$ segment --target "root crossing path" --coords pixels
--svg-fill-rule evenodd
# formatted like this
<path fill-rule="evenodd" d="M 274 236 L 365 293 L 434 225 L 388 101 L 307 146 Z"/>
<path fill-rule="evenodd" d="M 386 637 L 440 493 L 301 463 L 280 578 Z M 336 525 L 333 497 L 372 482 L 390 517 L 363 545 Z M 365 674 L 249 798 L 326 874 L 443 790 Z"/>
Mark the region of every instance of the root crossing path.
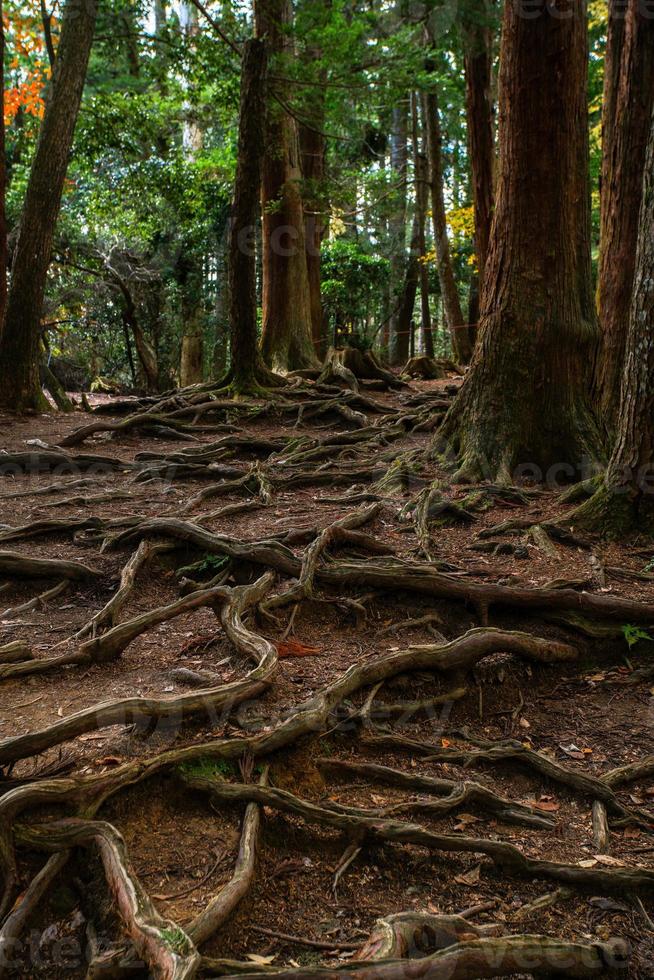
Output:
<path fill-rule="evenodd" d="M 293 380 L 262 398 L 238 398 L 204 384 L 152 399 L 125 399 L 73 418 L 38 416 L 28 424 L 6 421 L 0 473 L 0 976 L 29 978 L 256 977 L 385 980 L 544 976 L 648 978 L 654 975 L 654 669 L 654 584 L 647 545 L 606 544 L 578 536 L 568 520 L 569 488 L 451 483 L 452 467 L 435 453 L 433 437 L 456 389 L 456 377 L 399 384 L 384 377 L 353 383 L 336 371 L 315 381 Z"/>

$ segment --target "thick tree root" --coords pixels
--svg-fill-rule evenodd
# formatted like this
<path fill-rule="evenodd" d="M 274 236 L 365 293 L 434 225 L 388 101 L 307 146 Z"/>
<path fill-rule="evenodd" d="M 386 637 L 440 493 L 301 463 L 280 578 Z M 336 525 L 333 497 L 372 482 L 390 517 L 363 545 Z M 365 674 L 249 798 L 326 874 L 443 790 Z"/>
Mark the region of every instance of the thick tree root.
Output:
<path fill-rule="evenodd" d="M 42 730 L 0 741 L 0 766 L 40 753 L 56 745 L 85 733 L 115 724 L 128 724 L 153 719 L 168 719 L 177 723 L 199 713 L 214 713 L 221 709 L 231 710 L 239 704 L 261 693 L 271 681 L 277 665 L 277 652 L 275 646 L 263 637 L 248 631 L 240 618 L 246 609 L 260 601 L 272 584 L 272 574 L 266 574 L 253 585 L 230 589 L 221 587 L 190 595 L 169 606 L 137 618 L 86 644 L 79 653 L 88 659 L 67 662 L 95 662 L 116 657 L 133 637 L 141 632 L 142 621 L 147 617 L 148 624 L 165 621 L 173 615 L 206 605 L 220 606 L 220 619 L 226 634 L 240 652 L 256 661 L 256 666 L 244 679 L 170 699 L 156 699 L 137 697 L 106 702 L 78 712 Z M 108 637 L 107 643 L 98 654 L 95 647 Z"/>
<path fill-rule="evenodd" d="M 437 571 L 429 564 L 389 559 L 384 562 L 351 560 L 336 561 L 317 570 L 316 579 L 323 584 L 339 587 L 355 584 L 395 591 L 403 589 L 446 599 L 462 601 L 476 606 L 485 622 L 490 607 L 496 605 L 533 610 L 569 610 L 603 618 L 620 619 L 624 622 L 654 622 L 654 604 L 605 595 L 577 592 L 571 589 L 545 589 L 504 586 L 462 581 Z M 109 543 L 112 548 L 144 537 L 161 536 L 192 544 L 208 552 L 261 564 L 297 578 L 302 564 L 291 551 L 272 541 L 255 541 L 246 543 L 212 533 L 195 525 L 172 518 L 155 518 L 120 533 Z"/>
<path fill-rule="evenodd" d="M 381 980 L 479 980 L 525 973 L 576 978 L 606 978 L 624 970 L 629 954 L 628 946 L 620 940 L 609 943 L 582 944 L 553 939 L 543 936 L 516 936 L 504 938 L 486 938 L 458 944 L 417 961 L 391 961 L 368 964 L 355 963 L 335 969 L 323 967 L 304 967 L 276 971 L 274 975 L 280 980 Z M 226 979 L 256 980 L 261 974 L 256 972 L 240 973 L 225 975 Z"/>
<path fill-rule="evenodd" d="M 94 843 L 98 848 L 109 887 L 118 910 L 137 952 L 149 966 L 152 976 L 165 980 L 191 980 L 197 973 L 200 963 L 200 956 L 186 933 L 175 923 L 162 917 L 143 888 L 131 867 L 123 839 L 116 829 L 107 822 L 70 819 L 21 830 L 22 842 L 36 849 L 55 852 Z"/>
<path fill-rule="evenodd" d="M 400 787 L 416 792 L 435 794 L 444 798 L 436 802 L 420 801 L 410 801 L 385 808 L 383 813 L 420 812 L 434 816 L 443 815 L 465 807 L 477 807 L 492 814 L 505 822 L 550 829 L 555 826 L 554 822 L 530 806 L 512 801 L 495 793 L 479 783 L 465 782 L 414 775 L 387 767 L 364 763 L 356 763 L 321 758 L 315 763 L 319 768 L 334 772 L 337 776 L 367 779 L 377 783 Z"/>
<path fill-rule="evenodd" d="M 453 946 L 460 943 L 498 934 L 500 927 L 495 925 L 476 927 L 466 919 L 456 915 L 449 916 L 415 912 L 403 912 L 383 918 L 378 919 L 368 940 L 355 956 L 356 961 L 396 959 L 414 959 L 423 957 Z"/>
<path fill-rule="evenodd" d="M 40 559 L 30 558 L 15 552 L 0 551 L 0 573 L 22 578 L 56 578 L 77 581 L 83 581 L 100 578 L 103 574 L 100 570 L 87 566 L 80 562 L 54 559 Z"/>
<path fill-rule="evenodd" d="M 575 865 L 530 858 L 513 845 L 503 841 L 435 833 L 417 825 L 382 817 L 325 805 L 321 806 L 282 790 L 242 784 L 233 784 L 214 778 L 191 774 L 187 771 L 181 771 L 178 776 L 187 787 L 209 795 L 213 800 L 225 802 L 253 802 L 298 816 L 307 822 L 333 828 L 359 840 L 364 838 L 371 843 L 396 843 L 417 845 L 438 853 L 473 853 L 487 856 L 500 871 L 520 877 L 545 878 L 581 888 L 604 891 L 609 894 L 622 893 L 626 890 L 654 890 L 654 871 L 641 868 L 588 868 Z"/>
<path fill-rule="evenodd" d="M 517 762 L 526 766 L 544 777 L 592 799 L 598 800 L 611 812 L 649 826 L 652 821 L 648 814 L 624 806 L 618 799 L 610 784 L 610 773 L 601 778 L 568 769 L 545 756 L 526 747 L 518 742 L 511 741 L 503 743 L 482 743 L 487 747 L 471 750 L 439 747 L 399 736 L 382 734 L 365 736 L 365 744 L 372 748 L 408 752 L 430 759 L 467 766 L 481 763 L 501 764 L 509 762 Z M 464 738 L 470 741 L 476 741 L 466 734 Z M 454 737 L 454 733 L 448 732 L 448 738 Z"/>

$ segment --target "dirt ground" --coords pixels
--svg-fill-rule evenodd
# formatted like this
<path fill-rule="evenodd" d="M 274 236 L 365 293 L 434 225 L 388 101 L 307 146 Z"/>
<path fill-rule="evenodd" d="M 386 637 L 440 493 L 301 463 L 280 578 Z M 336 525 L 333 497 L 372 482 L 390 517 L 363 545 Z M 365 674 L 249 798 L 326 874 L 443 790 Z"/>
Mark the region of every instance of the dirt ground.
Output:
<path fill-rule="evenodd" d="M 504 934 L 538 933 L 590 943 L 621 937 L 631 945 L 629 978 L 654 978 L 654 904 L 650 896 L 561 887 L 551 880 L 513 876 L 476 853 L 434 853 L 418 846 L 362 841 L 355 858 L 334 881 L 350 841 L 344 834 L 265 806 L 254 884 L 229 920 L 202 948 L 203 955 L 269 965 L 346 964 L 379 917 L 406 910 L 454 914 L 481 905 L 471 922 L 499 924 Z M 575 772 L 596 776 L 654 754 L 654 678 L 633 674 L 652 664 L 653 644 L 620 621 L 611 636 L 591 638 L 542 614 L 491 607 L 489 625 L 564 640 L 579 649 L 577 662 L 534 665 L 499 651 L 473 668 L 465 697 L 427 712 L 380 723 L 384 730 L 441 748 L 473 746 L 461 732 L 490 741 L 512 738 Z M 219 717 L 96 728 L 4 768 L 0 793 L 47 778 L 108 772 L 127 761 L 153 757 L 165 750 L 265 730 L 352 666 L 413 645 L 452 639 L 481 624 L 476 606 L 402 590 L 316 588 L 313 597 L 277 611 L 277 620 L 252 614 L 247 625 L 279 646 L 280 658 L 271 683 L 257 700 Z M 463 764 L 373 745 L 354 721 L 338 726 L 344 712 L 362 707 L 370 691 L 364 688 L 347 701 L 326 729 L 268 757 L 270 784 L 303 798 L 375 810 L 428 796 L 339 774 L 317 759 L 372 762 L 416 775 L 475 781 L 552 819 L 547 830 L 504 822 L 481 808 L 440 815 L 402 813 L 401 818 L 442 833 L 512 842 L 530 857 L 588 867 L 654 869 L 654 776 L 616 788 L 620 803 L 652 814 L 652 822 L 612 826 L 607 854 L 597 854 L 589 798 L 515 762 Z M 44 729 L 85 708 L 121 697 L 176 697 L 191 690 L 172 669 L 212 671 L 224 684 L 245 677 L 251 665 L 228 642 L 211 608 L 202 608 L 154 626 L 134 639 L 116 661 L 81 665 L 0 680 L 0 741 Z M 109 797 L 98 815 L 122 833 L 134 871 L 162 914 L 184 928 L 230 878 L 238 852 L 244 806 L 219 804 L 185 788 L 166 770 Z M 490 536 L 518 547 L 510 553 L 477 550 L 485 530 L 516 517 L 540 527 L 570 510 L 550 488 L 521 502 L 498 497 L 463 521 L 445 517 L 431 525 L 431 558 L 462 581 L 538 588 L 565 580 L 590 593 L 654 602 L 654 578 L 645 570 L 651 557 L 645 541 L 581 545 L 523 532 Z M 80 560 L 102 571 L 97 580 L 71 583 L 63 592 L 28 609 L 15 610 L 59 581 L 0 577 L 0 645 L 24 640 L 38 659 L 70 652 L 80 643 L 72 638 L 110 599 L 135 544 L 100 551 L 102 535 L 68 529 L 0 543 L 0 548 L 31 557 Z M 123 927 L 111 900 L 96 849 L 76 849 L 30 919 L 8 975 L 53 979 L 86 977 L 91 935 L 107 946 L 120 940 Z M 198 515 L 181 511 L 208 480 L 188 478 L 134 482 L 133 470 L 118 470 L 67 490 L 85 474 L 22 473 L 0 477 L 0 532 L 49 518 L 115 520 L 168 516 L 193 521 Z M 289 530 L 324 528 L 360 505 L 349 502 L 371 485 L 356 481 L 275 488 L 267 506 L 207 521 L 204 528 L 240 541 L 259 541 Z M 124 622 L 180 597 L 178 570 L 203 558 L 202 549 L 183 546 L 155 557 L 140 573 L 119 619 Z M 425 560 L 414 527 L 399 511 L 424 484 L 385 494 L 379 514 L 363 530 L 405 560 Z M 55 445 L 89 418 L 78 413 L 2 420 L 2 450 L 21 453 Z M 92 452 L 132 462 L 139 453 L 169 455 L 199 444 L 127 432 L 98 434 L 68 453 Z M 322 438 L 345 430 L 340 422 L 268 415 L 237 421 L 243 432 L 265 438 Z M 384 704 L 430 698 L 451 691 L 450 679 L 432 671 L 412 671 L 390 679 L 376 696 Z M 12 901 L 15 905 L 46 858 L 35 850 L 19 846 L 18 876 Z M 422 466 L 421 480 L 442 479 L 446 495 L 456 503 L 469 499 L 470 487 L 450 486 L 447 473 L 432 459 Z M 431 432 L 408 433 L 385 448 L 398 454 L 429 448 Z M 238 449 L 221 461 L 245 470 L 258 459 L 265 467 L 268 451 Z M 50 806 L 32 808 L 19 820 L 39 823 L 75 810 Z M 263 570 L 247 563 L 233 564 L 227 585 L 253 581 Z M 413 383 L 412 393 L 443 392 L 451 381 Z M 236 491 L 202 505 L 204 511 L 244 500 Z M 224 761 L 220 773 L 228 780 L 243 781 L 237 762 Z M 399 407 L 408 393 L 374 393 L 383 404 Z M 274 593 L 293 585 L 292 578 L 277 575 Z M 210 579 L 216 568 L 210 564 L 192 576 Z M 198 434 L 199 443 L 213 444 L 221 434 Z M 352 451 L 352 463 L 377 463 Z M 35 493 L 55 482 L 62 488 L 49 494 Z M 289 545 L 301 557 L 306 544 Z M 113 499 L 91 499 L 114 490 Z"/>

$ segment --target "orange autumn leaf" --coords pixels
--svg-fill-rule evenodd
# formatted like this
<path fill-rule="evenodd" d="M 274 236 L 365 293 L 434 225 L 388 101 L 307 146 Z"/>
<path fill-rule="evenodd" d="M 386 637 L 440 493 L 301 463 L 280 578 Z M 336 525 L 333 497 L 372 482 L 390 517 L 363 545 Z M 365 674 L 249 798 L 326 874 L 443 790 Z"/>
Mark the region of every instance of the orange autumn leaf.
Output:
<path fill-rule="evenodd" d="M 297 658 L 310 656 L 318 654 L 322 652 L 319 648 L 306 645 L 294 640 L 283 640 L 275 643 L 280 659 L 289 658 Z"/>

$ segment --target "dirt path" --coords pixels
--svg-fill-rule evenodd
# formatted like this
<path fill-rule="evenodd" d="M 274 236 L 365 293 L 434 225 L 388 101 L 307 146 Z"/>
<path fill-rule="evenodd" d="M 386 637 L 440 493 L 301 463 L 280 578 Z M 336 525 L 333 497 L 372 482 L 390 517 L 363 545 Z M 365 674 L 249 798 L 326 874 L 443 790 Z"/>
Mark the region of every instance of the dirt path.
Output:
<path fill-rule="evenodd" d="M 652 678 L 638 674 L 652 662 L 648 638 L 654 592 L 646 548 L 581 541 L 555 523 L 568 511 L 557 489 L 536 492 L 448 486 L 446 473 L 429 456 L 428 414 L 446 405 L 451 382 L 424 382 L 398 392 L 364 392 L 371 405 L 350 400 L 345 414 L 292 393 L 276 405 L 238 403 L 194 413 L 190 398 L 165 407 L 167 422 L 94 434 L 61 449 L 73 462 L 46 456 L 88 421 L 124 423 L 127 414 L 4 420 L 0 464 L 0 865 L 5 888 L 0 974 L 30 977 L 138 976 L 133 963 L 143 957 L 152 976 L 233 975 L 238 960 L 257 972 L 351 964 L 379 918 L 407 911 L 437 918 L 471 909 L 469 934 L 491 923 L 502 936 L 544 934 L 591 950 L 621 938 L 632 947 L 626 977 L 654 976 L 654 905 L 654 765 L 604 781 L 606 774 L 654 755 Z M 231 910 L 225 891 L 212 923 L 202 914 L 233 876 L 241 848 L 242 899 Z M 434 953 L 433 934 L 407 927 L 422 953 Z M 608 965 L 597 962 L 572 975 L 608 975 Z M 34 558 L 75 564 L 73 571 L 58 564 L 36 573 Z M 520 860 L 495 853 L 498 841 L 519 848 Z M 429 500 L 429 515 L 406 506 Z M 250 868 L 247 845 L 256 843 L 256 863 Z"/>

